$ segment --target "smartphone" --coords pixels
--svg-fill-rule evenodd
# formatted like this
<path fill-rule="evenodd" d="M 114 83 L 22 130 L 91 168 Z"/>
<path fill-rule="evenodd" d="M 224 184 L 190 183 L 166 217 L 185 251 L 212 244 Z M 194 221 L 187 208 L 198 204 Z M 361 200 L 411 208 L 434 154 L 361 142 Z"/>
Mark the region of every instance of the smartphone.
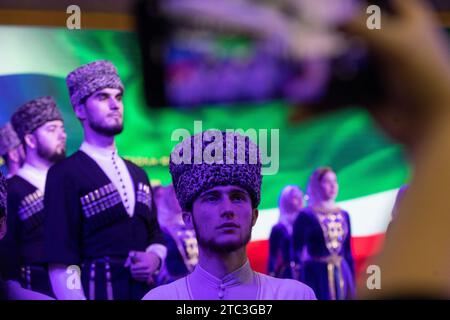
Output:
<path fill-rule="evenodd" d="M 297 106 L 314 106 L 315 110 L 330 109 L 375 102 L 383 96 L 380 78 L 377 73 L 376 62 L 360 39 L 350 39 L 339 31 L 339 27 L 360 12 L 363 2 L 355 0 L 149 0 L 142 0 L 138 7 L 138 26 L 143 57 L 146 99 L 149 106 L 168 106 L 182 108 L 192 108 L 200 106 L 260 103 L 275 101 L 284 101 Z M 388 7 L 387 1 L 376 1 L 384 7 Z"/>

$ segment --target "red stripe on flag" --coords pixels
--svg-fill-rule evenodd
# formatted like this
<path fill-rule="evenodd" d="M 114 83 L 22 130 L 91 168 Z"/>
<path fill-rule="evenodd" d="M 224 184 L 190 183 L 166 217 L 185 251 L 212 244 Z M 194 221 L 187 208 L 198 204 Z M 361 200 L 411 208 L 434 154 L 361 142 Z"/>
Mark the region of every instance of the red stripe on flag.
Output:
<path fill-rule="evenodd" d="M 355 263 L 355 270 L 357 275 L 361 274 L 367 267 L 368 258 L 372 257 L 380 252 L 384 241 L 385 236 L 384 232 L 380 234 L 375 234 L 370 236 L 362 237 L 353 237 L 351 242 L 352 246 L 352 250 Z"/>
<path fill-rule="evenodd" d="M 247 248 L 247 252 L 249 259 L 251 265 L 254 270 L 261 273 L 267 273 L 267 267 L 269 251 L 269 240 L 261 240 L 259 241 L 253 241 L 248 244 Z"/>
<path fill-rule="evenodd" d="M 365 270 L 367 259 L 378 253 L 381 249 L 384 240 L 385 234 L 375 234 L 375 235 L 363 237 L 352 237 L 352 250 L 355 262 L 356 274 L 359 274 Z M 269 249 L 269 244 L 268 240 L 262 240 L 260 241 L 251 241 L 247 247 L 248 256 L 253 269 L 258 272 L 267 273 L 267 268 Z"/>

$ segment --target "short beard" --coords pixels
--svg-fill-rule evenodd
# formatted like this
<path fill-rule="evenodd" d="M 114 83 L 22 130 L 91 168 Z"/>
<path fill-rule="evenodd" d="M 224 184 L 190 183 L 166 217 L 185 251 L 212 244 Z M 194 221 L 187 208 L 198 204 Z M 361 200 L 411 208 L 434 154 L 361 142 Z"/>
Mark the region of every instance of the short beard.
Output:
<path fill-rule="evenodd" d="M 66 158 L 66 152 L 64 148 L 61 152 L 51 151 L 46 149 L 39 145 L 38 144 L 37 152 L 40 157 L 47 160 L 52 163 L 55 163 Z"/>
<path fill-rule="evenodd" d="M 197 241 L 199 246 L 200 247 L 219 254 L 224 254 L 233 252 L 238 250 L 246 246 L 250 242 L 251 236 L 251 232 L 252 226 L 250 226 L 250 229 L 243 241 L 239 242 L 232 243 L 226 244 L 219 244 L 212 240 L 207 240 L 203 239 L 201 234 L 198 231 L 197 225 L 192 214 L 192 220 L 194 229 L 197 237 Z"/>
<path fill-rule="evenodd" d="M 93 121 L 88 123 L 92 129 L 92 130 L 101 135 L 109 137 L 113 137 L 119 134 L 123 131 L 123 123 L 119 124 L 109 127 L 102 126 L 102 125 Z"/>

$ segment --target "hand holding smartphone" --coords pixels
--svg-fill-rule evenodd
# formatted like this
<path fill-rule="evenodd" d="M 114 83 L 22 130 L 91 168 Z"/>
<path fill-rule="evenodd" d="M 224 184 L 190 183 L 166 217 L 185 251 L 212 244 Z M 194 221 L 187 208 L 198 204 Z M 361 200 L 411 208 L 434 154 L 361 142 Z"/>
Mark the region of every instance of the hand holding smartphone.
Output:
<path fill-rule="evenodd" d="M 338 28 L 355 17 L 361 7 L 361 2 L 356 0 L 287 0 L 275 1 L 213 0 L 209 1 L 193 0 L 167 0 L 163 1 L 142 1 L 140 27 L 144 60 L 146 89 L 148 104 L 152 106 L 172 106 L 187 108 L 206 105 L 246 103 L 259 103 L 281 100 L 297 106 L 314 106 L 315 110 L 333 109 L 375 100 L 381 96 L 376 68 L 365 44 L 356 37 L 348 37 Z"/>

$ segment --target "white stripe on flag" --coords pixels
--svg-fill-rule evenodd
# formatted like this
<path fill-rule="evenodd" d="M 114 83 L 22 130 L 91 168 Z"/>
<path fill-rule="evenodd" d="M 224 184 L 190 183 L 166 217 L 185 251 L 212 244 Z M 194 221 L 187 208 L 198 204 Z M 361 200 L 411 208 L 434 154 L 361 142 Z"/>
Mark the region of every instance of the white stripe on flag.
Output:
<path fill-rule="evenodd" d="M 76 55 L 74 55 L 72 46 L 67 44 L 58 29 L 63 28 L 25 27 L 11 26 L 0 26 L 0 39 L 2 39 L 0 54 L 0 76 L 19 74 L 38 74 L 62 78 L 66 77 L 68 73 L 80 65 Z M 71 32 L 69 29 L 65 32 Z"/>
<path fill-rule="evenodd" d="M 350 216 L 352 232 L 352 236 L 357 237 L 362 237 L 385 233 L 387 227 L 391 219 L 391 214 L 397 193 L 398 189 L 387 191 L 367 196 L 344 201 L 337 203 L 340 207 L 349 212 Z M 265 240 L 269 238 L 272 227 L 278 222 L 279 216 L 279 212 L 278 208 L 259 210 L 259 218 L 252 231 L 252 241 Z"/>

